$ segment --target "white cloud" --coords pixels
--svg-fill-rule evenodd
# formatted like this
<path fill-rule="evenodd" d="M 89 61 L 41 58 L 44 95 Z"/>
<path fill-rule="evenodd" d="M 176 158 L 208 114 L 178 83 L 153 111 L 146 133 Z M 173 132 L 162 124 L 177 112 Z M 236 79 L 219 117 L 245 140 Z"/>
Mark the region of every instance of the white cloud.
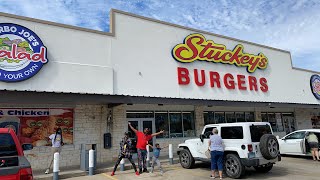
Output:
<path fill-rule="evenodd" d="M 320 51 L 320 40 L 318 40 L 320 35 L 320 1 L 318 0 L 252 0 L 243 0 L 239 1 L 229 0 L 174 0 L 110 0 L 97 0 L 93 1 L 83 0 L 24 0 L 24 4 L 19 0 L 2 0 L 0 3 L 0 11 L 41 19 L 94 29 L 108 31 L 109 27 L 109 10 L 113 8 L 177 24 L 237 38 L 283 49 L 290 50 L 293 56 L 294 65 L 313 70 L 320 71 L 320 60 L 316 58 Z"/>

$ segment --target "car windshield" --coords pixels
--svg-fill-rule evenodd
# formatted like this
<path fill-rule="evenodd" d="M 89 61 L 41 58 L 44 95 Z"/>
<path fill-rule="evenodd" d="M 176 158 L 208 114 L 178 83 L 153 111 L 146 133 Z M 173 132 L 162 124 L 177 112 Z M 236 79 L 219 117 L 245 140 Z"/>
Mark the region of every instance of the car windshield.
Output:
<path fill-rule="evenodd" d="M 14 156 L 18 155 L 17 149 L 14 141 L 11 135 L 12 134 L 0 134 L 0 157 L 10 156 Z"/>
<path fill-rule="evenodd" d="M 260 142 L 260 138 L 265 134 L 272 134 L 271 129 L 269 125 L 252 125 L 251 127 L 250 125 L 250 130 L 251 138 L 252 142 Z"/>

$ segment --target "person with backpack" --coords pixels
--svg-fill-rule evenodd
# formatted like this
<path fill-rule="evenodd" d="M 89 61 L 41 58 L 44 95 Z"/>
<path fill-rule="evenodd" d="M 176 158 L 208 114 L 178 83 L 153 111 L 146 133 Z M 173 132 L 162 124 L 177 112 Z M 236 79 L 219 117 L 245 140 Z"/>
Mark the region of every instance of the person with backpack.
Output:
<path fill-rule="evenodd" d="M 124 136 L 120 142 L 120 150 L 119 154 L 118 159 L 111 174 L 111 176 L 114 176 L 118 165 L 120 164 L 120 162 L 123 158 L 127 158 L 131 163 L 134 169 L 135 173 L 137 176 L 140 175 L 132 158 L 132 142 L 129 137 L 129 133 L 125 131 Z"/>

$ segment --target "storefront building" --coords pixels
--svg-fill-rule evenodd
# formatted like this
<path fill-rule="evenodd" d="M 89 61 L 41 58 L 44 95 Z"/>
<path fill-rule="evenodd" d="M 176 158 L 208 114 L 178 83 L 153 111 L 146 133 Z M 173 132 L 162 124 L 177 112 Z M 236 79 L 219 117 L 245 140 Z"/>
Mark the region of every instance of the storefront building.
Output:
<path fill-rule="evenodd" d="M 80 163 L 80 152 L 84 145 L 96 144 L 98 165 L 112 161 L 117 157 L 120 141 L 130 122 L 141 131 L 145 127 L 151 128 L 153 132 L 165 130 L 164 134 L 153 139 L 153 143 L 167 144 L 172 143 L 175 147 L 186 139 L 199 136 L 204 125 L 212 123 L 223 123 L 265 121 L 270 122 L 275 133 L 280 136 L 298 129 L 311 128 L 320 128 L 320 73 L 292 67 L 290 52 L 197 30 L 142 17 L 112 9 L 109 33 L 75 27 L 39 20 L 0 13 L 0 126 L 15 128 L 22 142 L 34 144 L 34 149 L 26 154 L 34 169 L 45 169 L 51 151 L 47 137 L 58 127 L 62 127 L 66 144 L 62 149 L 60 166 L 78 167 Z M 111 147 L 104 147 L 104 133 L 110 133 L 112 138 Z M 162 155 L 167 154 L 166 149 Z"/>

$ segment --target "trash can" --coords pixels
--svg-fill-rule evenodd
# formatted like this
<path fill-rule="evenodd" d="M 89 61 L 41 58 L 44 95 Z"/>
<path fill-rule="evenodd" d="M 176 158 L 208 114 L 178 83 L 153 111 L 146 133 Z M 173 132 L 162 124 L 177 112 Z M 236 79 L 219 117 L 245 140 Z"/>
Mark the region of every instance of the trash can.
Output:
<path fill-rule="evenodd" d="M 94 150 L 94 169 L 96 169 L 97 157 L 97 155 L 96 144 L 81 144 L 80 157 L 80 169 L 83 171 L 89 171 L 89 150 L 92 149 Z"/>

